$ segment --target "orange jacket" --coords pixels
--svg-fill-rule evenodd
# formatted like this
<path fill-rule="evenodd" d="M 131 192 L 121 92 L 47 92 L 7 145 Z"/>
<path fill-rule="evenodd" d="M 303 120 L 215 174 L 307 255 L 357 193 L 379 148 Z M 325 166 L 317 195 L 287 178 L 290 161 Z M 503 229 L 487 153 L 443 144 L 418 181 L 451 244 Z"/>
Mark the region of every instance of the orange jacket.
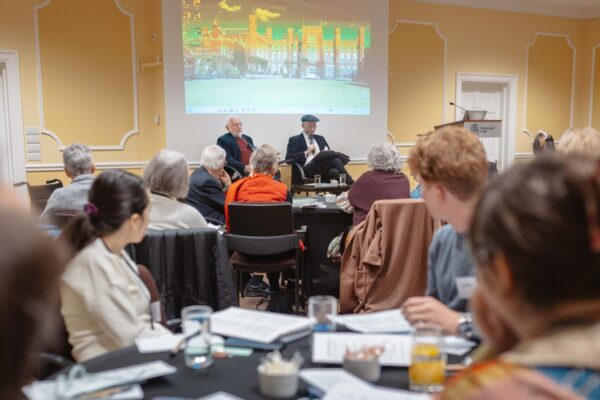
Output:
<path fill-rule="evenodd" d="M 291 201 L 287 186 L 284 184 L 274 179 L 269 175 L 259 174 L 258 174 L 241 179 L 231 185 L 227 192 L 225 203 L 225 215 L 227 227 L 227 231 L 229 231 L 229 227 L 228 204 L 232 202 L 244 202 L 248 203 L 253 202 L 259 203 L 280 202 Z"/>

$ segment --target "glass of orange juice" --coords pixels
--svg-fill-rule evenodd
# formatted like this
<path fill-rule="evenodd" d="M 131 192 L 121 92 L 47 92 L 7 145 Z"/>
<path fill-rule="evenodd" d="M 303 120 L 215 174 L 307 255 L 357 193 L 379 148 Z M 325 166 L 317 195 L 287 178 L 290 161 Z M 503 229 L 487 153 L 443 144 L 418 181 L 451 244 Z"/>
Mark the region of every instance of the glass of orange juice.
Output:
<path fill-rule="evenodd" d="M 445 377 L 445 371 L 446 357 L 443 351 L 443 337 L 439 328 L 434 326 L 428 326 L 424 327 L 417 327 L 413 334 L 413 339 L 411 353 L 411 363 L 409 367 L 409 384 L 410 390 L 425 393 L 434 393 L 443 390 L 443 386 Z"/>

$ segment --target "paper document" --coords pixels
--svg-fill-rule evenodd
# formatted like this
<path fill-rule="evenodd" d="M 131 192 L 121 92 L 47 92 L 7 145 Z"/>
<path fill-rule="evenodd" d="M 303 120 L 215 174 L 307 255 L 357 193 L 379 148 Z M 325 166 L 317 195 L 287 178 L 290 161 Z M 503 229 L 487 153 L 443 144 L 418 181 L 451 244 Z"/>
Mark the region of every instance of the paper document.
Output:
<path fill-rule="evenodd" d="M 230 394 L 226 392 L 220 391 L 198 399 L 196 400 L 244 400 L 239 397 Z"/>
<path fill-rule="evenodd" d="M 376 386 L 371 387 L 367 386 L 342 385 L 338 385 L 331 389 L 322 400 L 428 400 L 433 398 L 430 396 L 407 391 L 380 387 Z"/>
<path fill-rule="evenodd" d="M 465 354 L 471 350 L 472 348 L 476 346 L 476 343 L 468 340 L 461 337 L 453 336 L 444 336 L 444 352 L 448 354 L 460 356 Z"/>
<path fill-rule="evenodd" d="M 29 400 L 45 400 L 57 398 L 58 396 L 56 391 L 57 385 L 56 381 L 37 381 L 23 388 L 23 391 Z M 144 394 L 140 385 L 136 384 L 127 387 L 123 390 L 114 394 L 102 397 L 103 400 L 135 400 L 144 398 Z"/>
<path fill-rule="evenodd" d="M 176 334 L 172 335 L 167 335 L 151 337 L 143 337 L 135 339 L 135 343 L 138 350 L 142 354 L 146 353 L 167 352 L 172 351 L 180 342 L 184 336 L 183 334 Z"/>
<path fill-rule="evenodd" d="M 312 361 L 316 363 L 323 363 L 342 364 L 347 345 L 351 342 L 360 345 L 369 345 L 373 346 L 378 345 L 384 346 L 385 350 L 380 359 L 380 364 L 386 366 L 408 366 L 410 363 L 410 356 L 412 339 L 410 335 L 363 334 L 349 333 L 314 333 L 313 338 Z"/>
<path fill-rule="evenodd" d="M 312 368 L 308 369 L 302 369 L 299 374 L 300 378 L 310 386 L 324 393 L 326 393 L 332 389 L 337 385 L 350 385 L 371 387 L 371 385 L 343 369 L 339 368 Z"/>
<path fill-rule="evenodd" d="M 353 331 L 365 333 L 392 333 L 411 332 L 414 330 L 399 309 L 385 311 L 369 313 L 343 315 L 339 315 L 334 318 L 335 322 L 345 325 L 349 329 Z"/>
<path fill-rule="evenodd" d="M 311 326 L 311 322 L 308 318 L 281 314 L 269 312 L 249 310 L 235 307 L 229 307 L 231 308 L 211 314 L 211 332 L 229 337 L 239 338 L 264 343 L 271 343 L 280 337 L 291 333 L 309 329 Z"/>

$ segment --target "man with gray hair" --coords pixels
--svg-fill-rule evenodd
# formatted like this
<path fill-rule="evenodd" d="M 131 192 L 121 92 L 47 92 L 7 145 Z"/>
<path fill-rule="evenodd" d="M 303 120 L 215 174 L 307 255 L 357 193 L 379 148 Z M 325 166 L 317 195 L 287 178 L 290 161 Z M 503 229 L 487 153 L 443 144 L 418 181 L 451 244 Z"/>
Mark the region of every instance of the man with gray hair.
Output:
<path fill-rule="evenodd" d="M 200 159 L 200 167 L 195 170 L 190 177 L 189 190 L 185 202 L 194 207 L 210 222 L 225 223 L 224 207 L 225 201 L 225 193 L 231 184 L 230 178 L 224 169 L 226 162 L 226 152 L 219 145 L 212 145 L 205 148 L 202 153 Z"/>
<path fill-rule="evenodd" d="M 46 206 L 40 218 L 47 221 L 52 219 L 53 213 L 58 210 L 79 211 L 83 210 L 84 206 L 88 201 L 88 193 L 94 179 L 95 165 L 93 161 L 90 148 L 84 144 L 74 143 L 64 149 L 63 154 L 64 171 L 68 177 L 72 179 L 71 183 L 69 186 L 55 190 L 49 198 Z"/>
<path fill-rule="evenodd" d="M 243 131 L 243 125 L 241 119 L 236 116 L 228 116 L 225 127 L 228 131 L 217 139 L 217 144 L 226 151 L 226 160 L 228 165 L 238 171 L 242 176 L 249 175 L 251 171 L 250 162 L 250 158 L 255 148 L 251 137 L 242 133 Z"/>

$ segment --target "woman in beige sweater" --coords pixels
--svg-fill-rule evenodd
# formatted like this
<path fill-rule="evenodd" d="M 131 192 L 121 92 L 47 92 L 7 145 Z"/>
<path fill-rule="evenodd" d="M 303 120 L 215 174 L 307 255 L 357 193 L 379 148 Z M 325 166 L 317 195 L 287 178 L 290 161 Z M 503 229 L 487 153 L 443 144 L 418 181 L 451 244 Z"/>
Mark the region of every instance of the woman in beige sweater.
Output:
<path fill-rule="evenodd" d="M 134 340 L 139 337 L 169 334 L 168 330 L 160 325 L 152 322 L 150 310 L 150 294 L 139 274 L 138 268 L 124 250 L 126 244 L 139 242 L 143 239 L 149 220 L 149 194 L 142 179 L 125 171 L 112 170 L 103 173 L 94 181 L 89 194 L 89 202 L 85 207 L 85 214 L 72 222 L 63 232 L 63 237 L 79 252 L 69 264 L 61 280 L 62 312 L 69 335 L 69 340 L 73 348 L 73 357 L 80 362 L 134 344 Z"/>

